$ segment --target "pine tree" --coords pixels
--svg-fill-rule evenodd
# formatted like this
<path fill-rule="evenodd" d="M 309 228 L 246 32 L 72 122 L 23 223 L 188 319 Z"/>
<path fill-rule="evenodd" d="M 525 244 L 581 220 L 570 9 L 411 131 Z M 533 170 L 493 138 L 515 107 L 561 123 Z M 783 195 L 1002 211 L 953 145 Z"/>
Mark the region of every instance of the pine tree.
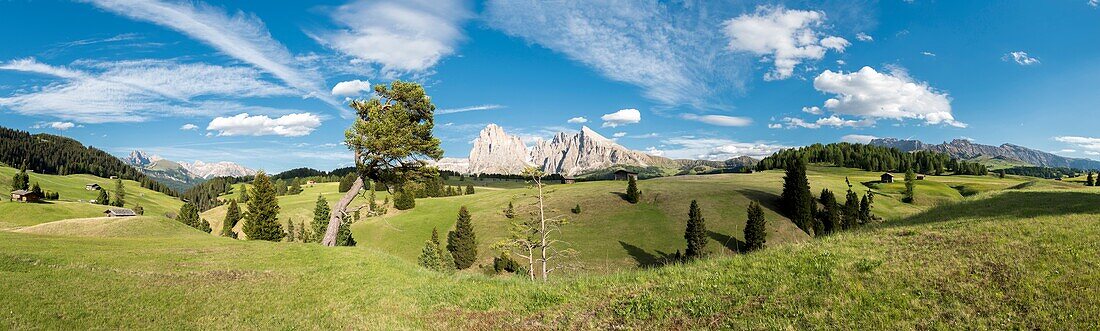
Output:
<path fill-rule="evenodd" d="M 1091 172 L 1088 172 L 1086 180 L 1086 186 L 1095 186 L 1096 184 L 1095 180 L 1094 179 L 1093 172 L 1089 171 Z"/>
<path fill-rule="evenodd" d="M 433 228 L 431 238 L 427 240 L 421 254 L 418 259 L 419 265 L 420 265 L 431 270 L 442 271 L 449 269 L 447 262 L 444 258 L 445 251 L 441 247 L 437 229 Z"/>
<path fill-rule="evenodd" d="M 915 175 L 911 168 L 906 171 L 905 178 L 905 190 L 904 195 L 902 201 L 906 203 L 915 203 Z"/>
<path fill-rule="evenodd" d="M 639 202 L 641 192 L 638 190 L 636 180 L 634 176 L 629 176 L 627 189 L 626 190 L 626 200 L 631 203 L 635 204 Z"/>
<path fill-rule="evenodd" d="M 109 203 L 109 196 L 108 192 L 104 189 L 100 188 L 99 191 L 96 201 L 97 204 L 104 205 L 108 205 Z"/>
<path fill-rule="evenodd" d="M 824 206 L 819 216 L 823 225 L 823 232 L 818 234 L 829 234 L 838 230 L 842 227 L 841 222 L 842 222 L 840 208 L 833 193 L 827 189 L 823 189 L 819 199 Z"/>
<path fill-rule="evenodd" d="M 176 220 L 186 225 L 197 229 L 201 228 L 201 221 L 199 215 L 198 208 L 194 205 L 190 203 L 184 203 L 181 207 L 177 215 Z"/>
<path fill-rule="evenodd" d="M 298 227 L 297 228 L 297 236 L 301 242 L 306 242 L 304 243 L 313 242 L 308 231 L 306 231 L 306 226 L 304 222 L 305 221 L 301 222 L 300 222 Z"/>
<path fill-rule="evenodd" d="M 705 220 L 698 205 L 696 200 L 692 200 L 689 210 L 688 220 L 684 236 L 687 242 L 687 247 L 685 257 L 689 259 L 700 257 L 704 254 L 707 243 L 707 232 L 705 224 Z"/>
<path fill-rule="evenodd" d="M 314 215 L 312 222 L 312 237 L 318 244 L 323 237 L 327 230 L 328 225 L 330 221 L 331 211 L 326 199 L 322 195 L 318 195 L 313 213 Z"/>
<path fill-rule="evenodd" d="M 291 186 L 288 192 L 291 195 L 295 195 L 300 194 L 303 190 L 301 186 L 300 181 L 297 177 L 291 181 Z"/>
<path fill-rule="evenodd" d="M 237 236 L 233 229 L 237 224 L 241 218 L 240 209 L 236 201 L 231 199 L 227 209 L 226 215 L 223 221 L 223 225 L 221 235 L 235 239 Z"/>
<path fill-rule="evenodd" d="M 873 203 L 873 197 L 872 192 L 868 191 L 862 198 L 860 202 L 859 219 L 859 224 L 861 225 L 870 223 L 873 219 L 873 216 L 871 210 Z"/>
<path fill-rule="evenodd" d="M 368 216 L 372 215 L 377 214 L 379 207 L 378 203 L 377 203 L 375 191 L 373 189 L 369 191 L 368 202 L 369 213 Z"/>
<path fill-rule="evenodd" d="M 759 204 L 755 202 L 751 202 L 747 209 L 747 219 L 744 231 L 744 236 L 746 244 L 746 251 L 754 251 L 764 248 L 766 241 L 766 222 L 763 211 Z"/>
<path fill-rule="evenodd" d="M 476 238 L 470 215 L 466 207 L 462 206 L 459 211 L 458 218 L 455 226 L 455 230 L 448 233 L 447 248 L 454 260 L 455 267 L 459 270 L 469 268 L 475 262 L 477 255 L 477 247 Z"/>
<path fill-rule="evenodd" d="M 35 182 L 32 186 L 30 191 L 34 193 L 40 195 L 38 196 L 43 196 L 44 194 L 42 189 L 38 182 Z"/>
<path fill-rule="evenodd" d="M 414 193 L 409 192 L 403 188 L 394 193 L 394 207 L 399 210 L 406 210 L 411 209 L 415 207 L 415 200 Z"/>
<path fill-rule="evenodd" d="M 281 241 L 285 234 L 278 220 L 279 207 L 276 196 L 276 189 L 266 174 L 261 171 L 256 174 L 252 186 L 252 190 L 248 204 L 248 210 L 245 214 L 244 220 L 245 222 L 242 229 L 247 236 L 249 240 Z"/>
<path fill-rule="evenodd" d="M 287 226 L 287 241 L 290 242 L 295 242 L 297 238 L 296 237 L 295 228 L 292 219 L 288 221 Z"/>
<path fill-rule="evenodd" d="M 26 164 L 25 163 L 20 167 L 20 171 L 13 175 L 12 184 L 12 190 L 25 190 L 29 189 L 29 176 L 26 171 Z"/>
<path fill-rule="evenodd" d="M 516 216 L 513 203 L 512 201 L 509 201 L 508 207 L 506 208 L 504 212 L 504 216 L 509 219 L 513 219 Z"/>
<path fill-rule="evenodd" d="M 201 231 L 208 233 L 212 233 L 212 227 L 211 229 L 210 225 L 207 220 L 203 219 L 200 219 L 199 225 L 197 228 Z M 197 212 L 197 207 L 196 210 Z"/>
<path fill-rule="evenodd" d="M 581 206 L 578 204 L 576 204 L 571 210 L 572 213 L 576 214 L 580 214 L 582 210 L 581 211 Z"/>
<path fill-rule="evenodd" d="M 842 229 L 846 230 L 854 227 L 859 223 L 860 211 L 860 204 L 858 195 L 849 188 L 846 195 L 846 201 L 843 208 L 842 219 Z"/>
<path fill-rule="evenodd" d="M 811 212 L 813 201 L 806 172 L 806 160 L 800 155 L 796 154 L 787 160 L 786 171 L 781 198 L 784 212 L 792 221 L 798 227 L 808 234 L 812 234 L 812 228 L 813 216 Z"/>
<path fill-rule="evenodd" d="M 125 199 L 126 195 L 125 188 L 124 184 L 121 178 L 115 179 L 115 185 L 114 198 L 111 202 L 111 206 L 123 207 L 125 203 Z"/>
<path fill-rule="evenodd" d="M 243 203 L 247 203 L 249 200 L 249 196 L 248 194 L 250 190 L 247 186 L 242 186 L 241 185 L 242 189 L 239 200 Z"/>
<path fill-rule="evenodd" d="M 338 228 L 336 242 L 335 246 L 356 246 L 356 242 L 354 239 L 350 230 L 350 225 L 352 221 L 348 219 L 343 219 Z"/>
<path fill-rule="evenodd" d="M 465 190 L 465 194 L 469 195 L 471 194 L 475 194 L 475 191 L 473 186 L 471 185 L 467 185 Z"/>
<path fill-rule="evenodd" d="M 352 172 L 342 177 L 339 183 L 338 190 L 341 194 L 349 191 L 357 177 L 356 173 Z"/>

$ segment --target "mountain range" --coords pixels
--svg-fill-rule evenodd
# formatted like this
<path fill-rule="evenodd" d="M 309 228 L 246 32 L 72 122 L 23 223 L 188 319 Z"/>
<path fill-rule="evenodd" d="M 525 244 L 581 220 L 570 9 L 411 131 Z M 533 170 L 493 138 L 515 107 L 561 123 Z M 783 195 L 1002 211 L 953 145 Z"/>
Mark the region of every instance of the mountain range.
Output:
<path fill-rule="evenodd" d="M 198 160 L 192 163 L 167 160 L 157 155 L 151 155 L 145 152 L 135 150 L 130 153 L 128 157 L 121 159 L 126 163 L 136 168 L 146 175 L 159 181 L 177 190 L 181 191 L 211 178 L 224 176 L 237 177 L 254 175 L 256 171 L 231 162 L 224 162 L 206 163 Z"/>
<path fill-rule="evenodd" d="M 445 158 L 436 163 L 441 169 L 467 173 L 502 174 L 519 174 L 525 167 L 533 166 L 549 174 L 558 174 L 573 176 L 617 166 L 654 167 L 680 170 L 698 167 L 729 168 L 752 166 L 757 160 L 745 156 L 724 161 L 688 160 L 676 160 L 635 151 L 627 148 L 585 126 L 579 132 L 573 133 L 558 132 L 551 140 L 538 139 L 531 146 L 527 146 L 520 137 L 507 134 L 503 128 L 495 124 L 488 124 L 473 142 L 473 147 L 467 159 Z"/>
<path fill-rule="evenodd" d="M 1069 158 L 1013 144 L 1004 144 L 997 146 L 977 144 L 965 139 L 957 139 L 940 144 L 927 144 L 917 140 L 905 140 L 893 138 L 879 138 L 873 140 L 868 144 L 873 145 L 896 148 L 904 152 L 923 150 L 945 153 L 955 158 L 966 160 L 997 159 L 1016 162 L 1034 166 L 1075 168 L 1080 169 L 1100 169 L 1100 161 L 1078 158 Z"/>

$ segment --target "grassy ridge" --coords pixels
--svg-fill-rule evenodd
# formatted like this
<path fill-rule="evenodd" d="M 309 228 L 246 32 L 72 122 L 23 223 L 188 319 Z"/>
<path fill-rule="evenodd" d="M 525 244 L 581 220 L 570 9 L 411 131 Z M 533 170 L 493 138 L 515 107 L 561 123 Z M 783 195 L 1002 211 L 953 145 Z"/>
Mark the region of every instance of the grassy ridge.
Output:
<path fill-rule="evenodd" d="M 0 233 L 0 297 L 17 299 L 0 301 L 0 326 L 7 328 L 211 328 L 380 328 L 384 329 L 509 327 L 514 328 L 762 328 L 766 329 L 843 328 L 859 325 L 872 328 L 999 329 L 1085 329 L 1100 321 L 1100 245 L 1100 194 L 1094 191 L 1016 190 L 1003 193 L 984 193 L 939 206 L 882 225 L 743 255 L 722 256 L 682 265 L 565 279 L 547 284 L 469 274 L 450 276 L 424 271 L 408 261 L 367 247 L 325 248 L 318 245 L 235 241 L 211 236 L 148 238 L 102 238 Z"/>

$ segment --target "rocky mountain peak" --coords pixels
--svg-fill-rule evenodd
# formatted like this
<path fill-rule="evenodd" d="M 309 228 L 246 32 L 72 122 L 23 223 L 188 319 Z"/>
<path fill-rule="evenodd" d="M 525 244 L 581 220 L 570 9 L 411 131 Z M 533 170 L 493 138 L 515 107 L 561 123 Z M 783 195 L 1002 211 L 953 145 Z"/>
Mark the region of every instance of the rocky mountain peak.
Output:
<path fill-rule="evenodd" d="M 132 165 L 141 167 L 149 165 L 155 162 L 164 159 L 157 155 L 151 155 L 143 151 L 137 150 L 133 150 L 129 155 L 124 161 Z"/>

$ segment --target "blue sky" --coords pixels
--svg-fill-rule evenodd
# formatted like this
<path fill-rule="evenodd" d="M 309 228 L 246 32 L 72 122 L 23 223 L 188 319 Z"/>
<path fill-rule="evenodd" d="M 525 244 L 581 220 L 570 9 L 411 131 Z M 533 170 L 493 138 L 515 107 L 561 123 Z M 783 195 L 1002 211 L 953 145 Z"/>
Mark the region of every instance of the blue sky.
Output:
<path fill-rule="evenodd" d="M 986 144 L 1013 143 L 1073 157 L 1100 158 L 1100 119 L 1095 107 L 1100 101 L 1100 4 L 1095 0 L 1035 1 L 689 1 L 667 2 L 635 1 L 439 1 L 197 2 L 95 0 L 75 1 L 13 1 L 0 2 L 0 86 L 0 126 L 65 135 L 121 156 L 136 148 L 181 161 L 232 161 L 273 172 L 301 166 L 329 169 L 350 164 L 350 154 L 340 143 L 350 122 L 346 99 L 371 97 L 362 87 L 399 79 L 423 82 L 439 109 L 436 130 L 448 157 L 467 157 L 471 141 L 487 123 L 496 123 L 529 141 L 586 125 L 628 147 L 670 157 L 722 159 L 741 155 L 762 156 L 784 147 L 836 141 L 865 141 L 871 137 L 916 138 L 930 143 L 962 138 Z"/>

